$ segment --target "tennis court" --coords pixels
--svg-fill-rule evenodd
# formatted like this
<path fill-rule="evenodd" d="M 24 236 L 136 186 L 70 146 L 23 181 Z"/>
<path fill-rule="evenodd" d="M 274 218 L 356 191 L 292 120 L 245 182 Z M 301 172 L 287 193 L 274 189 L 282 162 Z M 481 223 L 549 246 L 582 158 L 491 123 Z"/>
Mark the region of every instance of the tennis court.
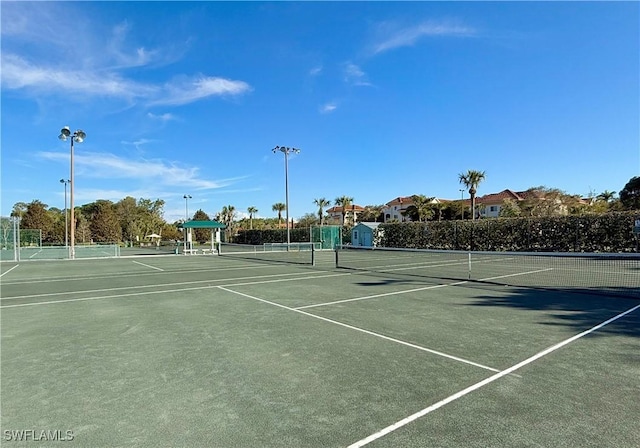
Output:
<path fill-rule="evenodd" d="M 340 251 L 338 269 L 334 252 L 317 251 L 312 265 L 300 253 L 292 263 L 263 259 L 245 259 L 242 255 L 156 256 L 2 263 L 1 334 L 2 435 L 5 446 L 59 446 L 52 438 L 71 440 L 69 446 L 96 447 L 492 447 L 637 447 L 640 439 L 640 261 L 636 256 L 613 260 L 568 258 L 545 264 L 532 259 L 492 260 L 489 256 L 422 259 L 402 253 Z"/>

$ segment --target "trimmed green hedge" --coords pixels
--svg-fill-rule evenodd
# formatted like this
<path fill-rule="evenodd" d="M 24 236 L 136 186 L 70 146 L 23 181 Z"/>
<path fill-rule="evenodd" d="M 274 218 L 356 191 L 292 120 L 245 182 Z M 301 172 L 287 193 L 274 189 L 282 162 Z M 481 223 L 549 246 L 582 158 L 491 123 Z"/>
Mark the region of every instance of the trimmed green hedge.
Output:
<path fill-rule="evenodd" d="M 243 230 L 233 237 L 233 243 L 259 245 L 266 243 L 286 243 L 287 239 L 287 233 L 286 229 L 270 229 L 266 230 Z M 310 232 L 309 228 L 294 228 L 290 230 L 290 242 L 310 242 Z"/>
<path fill-rule="evenodd" d="M 591 215 L 536 218 L 507 218 L 485 219 L 473 221 L 447 221 L 420 223 L 416 222 L 384 224 L 379 227 L 382 233 L 380 246 L 391 247 L 493 251 L 546 251 L 569 252 L 634 252 L 638 250 L 638 242 L 633 233 L 634 220 L 640 219 L 640 211 Z"/>

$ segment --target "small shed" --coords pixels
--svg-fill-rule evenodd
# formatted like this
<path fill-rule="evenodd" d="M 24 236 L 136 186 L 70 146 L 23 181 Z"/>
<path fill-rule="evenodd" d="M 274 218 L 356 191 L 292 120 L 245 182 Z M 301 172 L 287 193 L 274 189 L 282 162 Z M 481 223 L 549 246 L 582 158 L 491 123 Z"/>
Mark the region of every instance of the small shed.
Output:
<path fill-rule="evenodd" d="M 372 247 L 376 246 L 377 238 L 379 235 L 378 226 L 382 223 L 372 222 L 361 222 L 352 228 L 351 233 L 351 241 L 353 246 L 362 247 Z"/>

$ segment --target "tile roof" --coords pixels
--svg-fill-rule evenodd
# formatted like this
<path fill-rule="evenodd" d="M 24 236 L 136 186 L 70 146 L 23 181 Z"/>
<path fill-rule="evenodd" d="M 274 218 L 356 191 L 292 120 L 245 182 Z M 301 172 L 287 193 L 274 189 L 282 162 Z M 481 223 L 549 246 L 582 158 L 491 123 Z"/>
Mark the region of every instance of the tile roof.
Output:
<path fill-rule="evenodd" d="M 343 207 L 339 206 L 334 206 L 326 210 L 326 213 L 342 213 L 343 209 Z M 347 212 L 355 210 L 357 212 L 364 211 L 365 209 L 364 207 L 357 205 L 351 205 L 353 206 L 347 208 Z"/>

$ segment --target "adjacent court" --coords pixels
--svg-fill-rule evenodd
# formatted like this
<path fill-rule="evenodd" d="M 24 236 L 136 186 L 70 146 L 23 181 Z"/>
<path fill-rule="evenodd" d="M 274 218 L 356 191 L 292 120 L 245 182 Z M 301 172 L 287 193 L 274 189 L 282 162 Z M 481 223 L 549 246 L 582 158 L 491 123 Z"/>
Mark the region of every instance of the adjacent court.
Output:
<path fill-rule="evenodd" d="M 2 437 L 7 446 L 22 446 L 37 443 L 8 441 L 7 431 L 32 430 L 72 431 L 70 446 L 95 447 L 451 447 L 550 446 L 557 447 L 635 447 L 640 437 L 637 421 L 640 410 L 640 262 L 637 257 L 548 260 L 492 258 L 490 254 L 430 254 L 347 251 L 335 252 L 315 250 L 313 257 L 300 251 L 278 260 L 277 254 L 245 255 L 222 249 L 222 255 L 174 255 L 1 263 L 1 310 Z"/>

